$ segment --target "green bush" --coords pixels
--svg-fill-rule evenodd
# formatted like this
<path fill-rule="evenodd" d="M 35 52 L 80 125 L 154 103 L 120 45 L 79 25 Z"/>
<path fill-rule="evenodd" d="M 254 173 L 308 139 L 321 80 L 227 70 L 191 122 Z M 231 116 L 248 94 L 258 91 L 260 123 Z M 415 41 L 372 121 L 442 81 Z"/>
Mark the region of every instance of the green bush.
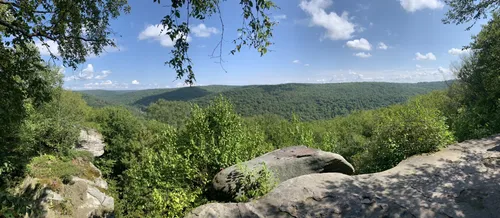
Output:
<path fill-rule="evenodd" d="M 241 176 L 239 181 L 241 185 L 241 190 L 238 194 L 235 199 L 238 202 L 247 202 L 250 200 L 264 195 L 271 191 L 273 188 L 277 186 L 277 181 L 274 177 L 272 173 L 267 167 L 264 162 L 262 168 L 258 167 L 253 170 L 249 170 L 246 166 L 238 164 L 237 169 Z"/>
<path fill-rule="evenodd" d="M 440 111 L 436 109 L 423 107 L 418 99 L 405 105 L 397 105 L 382 109 L 375 114 L 377 122 L 373 134 L 364 151 L 357 154 L 353 157 L 353 163 L 356 169 L 360 173 L 366 173 L 377 172 L 391 168 L 395 166 L 401 161 L 413 155 L 437 151 L 439 149 L 453 142 L 454 140 L 452 132 L 450 132 Z"/>

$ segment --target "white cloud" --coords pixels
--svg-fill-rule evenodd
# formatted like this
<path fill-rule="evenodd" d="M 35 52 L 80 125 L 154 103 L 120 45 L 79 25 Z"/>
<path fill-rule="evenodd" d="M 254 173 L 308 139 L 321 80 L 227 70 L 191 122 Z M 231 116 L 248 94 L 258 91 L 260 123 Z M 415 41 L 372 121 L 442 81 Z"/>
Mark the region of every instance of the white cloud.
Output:
<path fill-rule="evenodd" d="M 416 53 L 416 58 L 414 59 L 419 60 L 436 60 L 436 56 L 432 53 L 428 53 L 424 55 L 419 52 Z"/>
<path fill-rule="evenodd" d="M 112 73 L 111 71 L 107 70 L 103 70 L 100 75 L 95 76 L 95 79 L 99 79 L 98 80 L 106 78 L 108 75 Z"/>
<path fill-rule="evenodd" d="M 276 15 L 273 17 L 275 21 L 276 20 L 279 21 L 279 20 L 283 20 L 287 19 L 287 15 L 283 14 L 279 15 Z"/>
<path fill-rule="evenodd" d="M 114 83 L 110 80 L 107 80 L 100 83 L 102 85 L 111 85 Z"/>
<path fill-rule="evenodd" d="M 54 41 L 50 40 L 46 40 L 43 44 L 40 40 L 35 42 L 35 46 L 37 47 L 40 52 L 40 54 L 46 56 L 50 56 L 51 53 L 57 57 L 59 57 L 60 56 L 58 44 Z M 45 42 L 46 45 L 44 45 Z"/>
<path fill-rule="evenodd" d="M 368 58 L 372 56 L 370 53 L 360 52 L 361 53 L 357 53 L 353 55 L 361 58 Z"/>
<path fill-rule="evenodd" d="M 418 10 L 427 9 L 425 8 L 432 9 L 441 9 L 444 7 L 444 3 L 442 1 L 438 0 L 400 0 L 401 5 L 406 11 L 410 12 L 414 12 Z"/>
<path fill-rule="evenodd" d="M 75 89 L 128 89 L 129 87 L 127 83 L 120 83 L 115 81 L 107 80 L 106 81 L 98 82 L 93 82 L 84 84 L 83 87 L 72 87 Z"/>
<path fill-rule="evenodd" d="M 191 32 L 197 37 L 209 37 L 213 34 L 217 34 L 218 32 L 218 30 L 214 27 L 208 27 L 204 24 L 202 23 L 196 26 L 191 27 Z"/>
<path fill-rule="evenodd" d="M 292 62 L 292 63 L 297 64 L 301 63 L 300 62 L 300 60 L 295 60 L 293 61 Z"/>
<path fill-rule="evenodd" d="M 422 66 L 417 64 L 416 67 L 417 68 L 422 68 Z"/>
<path fill-rule="evenodd" d="M 154 40 L 159 41 L 162 46 L 167 47 L 173 47 L 175 44 L 175 40 L 179 39 L 182 36 L 178 36 L 173 42 L 171 39 L 166 33 L 165 31 L 162 31 L 163 29 L 162 25 L 157 24 L 159 25 L 150 25 L 148 26 L 139 34 L 138 39 L 141 40 L 151 39 Z M 187 41 L 189 42 L 191 41 L 191 37 L 187 35 Z"/>
<path fill-rule="evenodd" d="M 369 25 L 371 27 L 375 24 L 372 22 L 370 22 Z"/>
<path fill-rule="evenodd" d="M 301 9 L 311 16 L 310 23 L 311 26 L 318 26 L 322 27 L 326 29 L 326 33 L 324 34 L 324 38 L 328 38 L 332 40 L 343 40 L 352 38 L 352 34 L 356 31 L 356 25 L 350 22 L 349 16 L 347 12 L 343 12 L 340 16 L 333 12 L 326 13 L 328 12 L 324 11 L 333 4 L 333 0 L 302 0 L 299 5 Z"/>
<path fill-rule="evenodd" d="M 133 80 L 132 83 L 132 84 L 137 85 L 141 83 L 137 80 Z"/>
<path fill-rule="evenodd" d="M 86 68 L 85 68 L 79 73 L 78 78 L 83 79 L 84 79 L 88 80 L 93 78 L 94 74 L 94 68 L 92 64 L 88 64 Z"/>
<path fill-rule="evenodd" d="M 307 67 L 311 65 L 309 64 L 305 64 L 306 65 L 303 65 Z"/>
<path fill-rule="evenodd" d="M 470 49 L 466 49 L 462 50 L 462 49 L 453 48 L 449 50 L 448 53 L 452 55 L 458 56 L 465 55 L 469 54 L 471 50 Z"/>
<path fill-rule="evenodd" d="M 381 50 L 387 50 L 388 48 L 388 47 L 385 43 L 381 42 L 379 43 L 377 48 Z"/>
<path fill-rule="evenodd" d="M 451 70 L 446 68 L 440 67 L 438 68 L 438 72 L 444 75 L 450 75 L 452 74 Z"/>
<path fill-rule="evenodd" d="M 372 49 L 372 45 L 365 39 L 363 38 L 359 39 L 358 41 L 358 39 L 350 41 L 347 42 L 346 45 L 351 48 L 353 49 L 369 51 Z"/>

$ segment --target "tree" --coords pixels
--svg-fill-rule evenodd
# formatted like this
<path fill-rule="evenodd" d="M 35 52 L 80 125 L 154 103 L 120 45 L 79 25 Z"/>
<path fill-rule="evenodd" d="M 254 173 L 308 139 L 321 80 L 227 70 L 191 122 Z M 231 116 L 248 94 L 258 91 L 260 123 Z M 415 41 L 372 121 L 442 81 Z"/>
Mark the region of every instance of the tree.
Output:
<path fill-rule="evenodd" d="M 126 0 L 83 1 L 79 0 L 68 1 L 62 0 L 0 0 L 0 4 L 4 9 L 0 11 L 0 30 L 6 38 L 12 37 L 12 41 L 4 42 L 8 47 L 11 43 L 21 45 L 39 40 L 46 47 L 56 44 L 64 65 L 76 68 L 77 64 L 84 63 L 86 56 L 93 54 L 98 55 L 108 46 L 116 46 L 114 40 L 110 37 L 114 34 L 110 26 L 110 20 L 116 18 L 123 12 L 127 13 L 131 11 Z M 175 70 L 178 80 L 186 76 L 185 83 L 194 84 L 195 76 L 191 60 L 188 55 L 189 47 L 188 36 L 190 32 L 190 19 L 204 20 L 218 13 L 222 27 L 222 35 L 224 31 L 224 26 L 219 7 L 221 0 L 170 0 L 170 13 L 161 20 L 163 27 L 163 33 L 169 36 L 175 42 L 171 59 L 164 63 Z M 277 7 L 271 0 L 241 0 L 243 23 L 239 30 L 240 36 L 232 42 L 237 46 L 229 53 L 234 54 L 244 45 L 254 48 L 263 56 L 271 45 L 272 31 L 276 23 L 269 18 L 266 12 Z M 220 62 L 223 49 L 223 35 L 218 45 Z M 55 54 L 51 53 L 52 58 L 57 58 Z M 152 0 L 159 4 L 161 0 Z"/>
<path fill-rule="evenodd" d="M 460 102 L 461 106 L 458 116 L 454 126 L 457 135 L 460 140 L 483 137 L 500 131 L 500 114 L 500 79 L 499 75 L 500 63 L 500 15 L 497 13 L 493 13 L 492 19 L 484 26 L 479 34 L 473 37 L 473 41 L 469 46 L 473 52 L 470 56 L 463 59 L 461 64 L 456 70 L 459 87 L 456 87 L 451 91 L 458 92 L 454 100 Z"/>
<path fill-rule="evenodd" d="M 208 17 L 218 13 L 222 27 L 222 33 L 221 40 L 215 49 L 219 48 L 219 57 L 222 63 L 221 57 L 223 50 L 223 41 L 224 27 L 223 20 L 220 14 L 220 9 L 219 5 L 222 0 L 171 0 L 171 7 L 170 14 L 166 15 L 162 20 L 163 30 L 171 39 L 176 41 L 172 53 L 172 58 L 165 63 L 176 71 L 177 78 L 181 79 L 186 76 L 185 82 L 188 84 L 193 84 L 195 80 L 195 75 L 192 68 L 192 62 L 188 55 L 189 45 L 188 40 L 188 36 L 190 32 L 190 19 L 204 20 Z M 233 41 L 236 46 L 230 53 L 235 55 L 235 52 L 239 52 L 242 46 L 246 45 L 257 50 L 262 55 L 268 52 L 268 47 L 272 45 L 271 41 L 273 28 L 277 24 L 267 16 L 267 11 L 278 7 L 270 0 L 241 0 L 240 4 L 242 8 L 243 22 L 242 27 L 238 29 L 239 37 Z M 182 11 L 186 10 L 185 18 L 181 18 Z M 178 24 L 180 19 L 185 19 L 182 23 Z M 153 1 L 160 3 L 160 0 Z"/>
<path fill-rule="evenodd" d="M 458 24 L 466 23 L 474 20 L 474 23 L 466 29 L 468 30 L 475 24 L 478 19 L 483 19 L 487 17 L 489 13 L 496 11 L 500 6 L 500 0 L 481 0 L 477 1 L 469 0 L 445 0 L 445 3 L 451 8 L 446 14 L 446 18 L 442 19 L 445 24 L 453 23 Z"/>
<path fill-rule="evenodd" d="M 48 39 L 58 45 L 58 51 L 64 64 L 71 67 L 76 68 L 77 64 L 85 62 L 85 57 L 91 54 L 100 54 L 105 46 L 114 46 L 115 44 L 111 38 L 112 31 L 109 27 L 110 20 L 119 16 L 122 11 L 128 12 L 130 9 L 127 5 L 127 0 L 121 0 L 85 1 L 44 0 L 0 0 L 0 5 L 5 8 L 0 17 L 0 26 L 4 27 L 2 34 L 6 37 L 12 37 L 12 41 L 3 41 L 7 46 L 11 44 L 25 46 L 29 43 L 33 43 L 38 40 L 49 49 Z M 55 54 L 51 53 L 52 58 L 57 58 Z M 55 48 L 51 48 L 50 52 L 55 52 Z"/>

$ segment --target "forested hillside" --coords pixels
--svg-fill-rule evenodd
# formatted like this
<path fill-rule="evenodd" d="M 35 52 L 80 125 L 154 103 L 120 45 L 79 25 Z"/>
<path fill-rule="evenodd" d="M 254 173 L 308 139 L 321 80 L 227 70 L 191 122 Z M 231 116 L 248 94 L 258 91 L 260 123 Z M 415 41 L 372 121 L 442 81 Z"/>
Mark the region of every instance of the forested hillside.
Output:
<path fill-rule="evenodd" d="M 354 83 L 332 84 L 290 84 L 246 86 L 239 87 L 231 86 L 212 86 L 190 87 L 175 89 L 164 89 L 133 91 L 106 91 L 100 90 L 82 91 L 88 104 L 95 107 L 101 107 L 107 105 L 132 105 L 140 107 L 145 107 L 162 99 L 168 101 L 180 101 L 206 105 L 216 97 L 221 95 L 229 99 L 234 105 L 237 112 L 243 116 L 253 116 L 263 114 L 273 114 L 290 119 L 293 112 L 305 120 L 316 120 L 332 118 L 339 115 L 344 115 L 356 110 L 373 109 L 404 102 L 413 96 L 447 88 L 448 82 L 429 82 L 427 83 L 408 84 L 392 83 Z"/>
<path fill-rule="evenodd" d="M 70 201 L 61 193 L 66 187 L 75 185 L 76 189 L 66 193 L 77 199 L 90 198 L 94 204 L 104 204 L 94 194 L 104 192 L 113 205 L 112 209 L 101 211 L 102 216 L 86 212 L 84 217 L 183 217 L 195 207 L 218 200 L 214 196 L 214 178 L 220 171 L 281 148 L 302 145 L 339 155 L 354 168 L 357 174 L 379 172 L 392 168 L 411 156 L 438 151 L 453 142 L 485 137 L 500 132 L 500 12 L 491 12 L 491 18 L 472 39 L 467 52 L 453 70 L 456 81 L 411 84 L 373 83 L 260 85 L 256 86 L 215 86 L 134 91 L 85 91 L 81 93 L 65 90 L 62 70 L 41 57 L 41 51 L 34 43 L 50 39 L 58 44 L 59 58 L 64 65 L 75 67 L 86 62 L 86 57 L 100 54 L 105 47 L 115 45 L 108 30 L 111 20 L 130 10 L 125 0 L 84 1 L 28 1 L 0 0 L 0 217 L 43 217 L 48 207 L 62 215 L 53 217 L 78 217 L 71 208 L 88 208 L 86 203 Z M 172 19 L 180 16 L 180 7 L 192 8 L 188 17 L 200 19 L 218 12 L 220 1 L 212 0 L 194 1 L 172 1 L 172 14 L 162 20 L 169 38 L 175 41 L 171 59 L 167 63 L 180 78 L 191 84 L 196 78 L 186 51 L 189 45 L 187 35 L 191 31 L 188 23 L 177 25 Z M 271 0 L 240 0 L 247 21 L 238 50 L 244 41 L 262 54 L 267 52 L 274 23 L 262 11 L 275 6 Z M 445 183 L 437 196 L 430 197 L 412 187 L 412 192 L 428 200 L 435 206 L 427 207 L 444 216 L 439 205 L 452 201 L 466 205 L 471 210 L 483 210 L 483 205 L 476 202 L 484 193 L 453 186 Z M 233 175 L 243 179 L 239 202 L 255 200 L 269 192 L 276 185 L 265 165 L 258 171 L 248 171 L 242 167 Z M 461 23 L 472 20 L 500 7 L 499 1 L 482 1 L 446 0 L 450 9 L 445 22 Z M 101 156 L 95 156 L 87 150 L 79 150 L 82 132 L 96 132 L 104 150 Z M 495 175 L 499 160 L 494 156 L 466 163 L 488 165 L 490 175 Z M 354 202 L 366 209 L 381 202 L 371 196 L 356 196 Z M 104 190 L 74 184 L 97 184 L 98 180 L 74 182 L 81 177 L 100 180 Z M 450 179 L 447 173 L 426 169 L 434 177 Z M 386 201 L 385 205 L 399 211 L 405 205 Z M 326 199 L 322 208 L 332 208 L 335 214 L 338 208 Z M 461 175 L 472 185 L 483 184 Z M 426 54 L 418 58 L 436 59 L 432 53 Z M 487 181 L 498 194 L 498 184 Z M 335 195 L 340 202 L 353 199 Z M 465 181 L 450 175 L 459 185 Z M 294 156 L 300 157 L 311 154 L 298 152 Z M 402 193 L 399 184 L 392 191 Z M 468 159 L 478 159 L 474 155 L 463 157 Z M 483 217 L 496 217 L 493 212 Z M 464 150 L 475 151 L 462 146 Z"/>

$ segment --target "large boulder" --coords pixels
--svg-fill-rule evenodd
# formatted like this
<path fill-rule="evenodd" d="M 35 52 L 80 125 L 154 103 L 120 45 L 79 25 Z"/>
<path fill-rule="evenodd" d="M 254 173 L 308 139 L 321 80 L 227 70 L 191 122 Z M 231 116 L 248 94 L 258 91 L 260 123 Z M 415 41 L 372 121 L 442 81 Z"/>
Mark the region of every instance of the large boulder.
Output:
<path fill-rule="evenodd" d="M 96 157 L 100 156 L 104 154 L 104 150 L 105 144 L 104 144 L 102 135 L 94 129 L 82 129 L 80 133 L 79 139 L 76 148 L 78 150 L 82 150 L 87 151 L 91 153 Z"/>
<path fill-rule="evenodd" d="M 304 175 L 316 173 L 337 172 L 350 175 L 354 173 L 354 169 L 351 164 L 346 161 L 341 155 L 310 148 L 303 146 L 294 146 L 276 150 L 246 162 L 226 168 L 219 172 L 213 179 L 213 186 L 217 193 L 215 195 L 222 200 L 233 200 L 244 192 L 240 181 L 242 177 L 242 169 L 255 172 L 261 170 L 264 166 L 270 171 L 275 180 L 274 182 L 280 183 L 289 179 Z M 259 174 L 254 175 L 259 177 Z"/>
<path fill-rule="evenodd" d="M 201 206 L 193 210 L 187 217 L 305 217 L 447 217 L 466 217 L 491 218 L 500 216 L 500 135 L 486 139 L 469 141 L 453 145 L 436 153 L 411 157 L 392 169 L 380 173 L 352 176 L 335 173 L 314 174 L 306 175 L 288 180 L 282 183 L 270 193 L 259 199 L 248 203 L 213 203 Z"/>

